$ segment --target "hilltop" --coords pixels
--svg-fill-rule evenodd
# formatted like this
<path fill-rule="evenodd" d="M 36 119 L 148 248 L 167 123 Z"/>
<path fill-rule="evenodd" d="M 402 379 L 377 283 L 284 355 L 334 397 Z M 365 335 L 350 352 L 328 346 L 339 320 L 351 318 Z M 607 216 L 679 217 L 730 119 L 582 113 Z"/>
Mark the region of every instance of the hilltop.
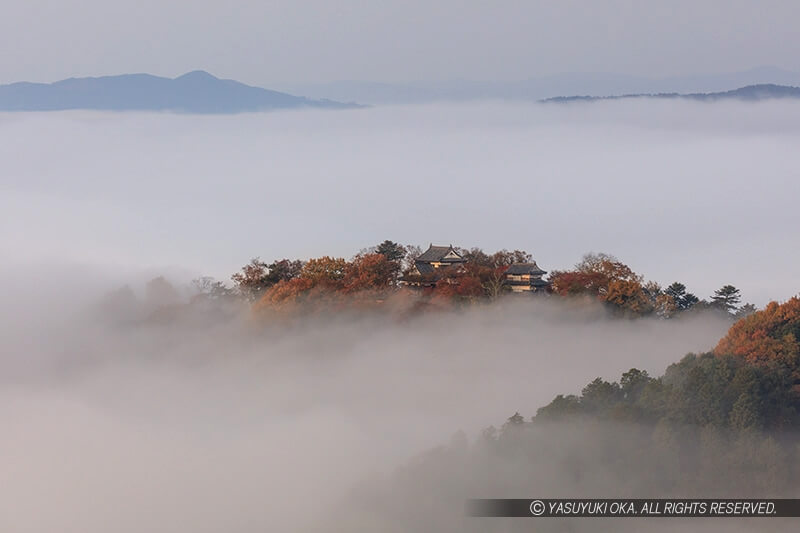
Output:
<path fill-rule="evenodd" d="M 327 108 L 331 109 L 359 107 L 355 104 L 347 104 L 324 99 L 316 100 L 244 84 L 237 81 L 218 78 L 204 71 L 193 71 L 173 79 L 145 74 L 129 74 L 99 77 L 71 78 L 48 84 L 23 82 L 0 86 L 0 111 L 52 111 L 77 109 L 115 111 L 166 111 L 203 114 L 212 113 L 233 113 L 298 108 Z"/>

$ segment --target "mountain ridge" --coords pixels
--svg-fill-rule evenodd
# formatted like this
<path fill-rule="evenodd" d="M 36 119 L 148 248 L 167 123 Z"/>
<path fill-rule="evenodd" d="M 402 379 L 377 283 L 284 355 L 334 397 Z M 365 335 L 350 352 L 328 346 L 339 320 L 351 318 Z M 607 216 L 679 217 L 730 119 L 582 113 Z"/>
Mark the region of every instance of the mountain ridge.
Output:
<path fill-rule="evenodd" d="M 655 78 L 609 72 L 577 72 L 537 76 L 514 80 L 450 80 L 434 82 L 386 82 L 345 80 L 322 83 L 291 83 L 277 84 L 279 89 L 313 98 L 322 96 L 341 101 L 355 101 L 369 105 L 430 103 L 452 101 L 496 100 L 513 101 L 531 101 L 567 95 L 614 95 L 638 93 L 692 93 L 725 91 L 731 88 L 762 84 L 774 84 L 800 87 L 800 73 L 771 66 L 759 66 L 746 70 L 722 73 L 708 73 Z"/>
<path fill-rule="evenodd" d="M 0 111 L 52 111 L 75 110 L 131 111 L 161 111 L 202 114 L 224 114 L 285 109 L 310 108 L 339 109 L 361 107 L 357 104 L 310 98 L 248 85 L 232 80 L 218 78 L 205 71 L 195 70 L 174 78 L 167 78 L 144 73 L 138 73 L 92 77 L 68 78 L 51 83 L 18 82 L 0 86 Z"/>
<path fill-rule="evenodd" d="M 680 99 L 700 101 L 736 100 L 745 101 L 758 101 L 772 99 L 800 99 L 800 87 L 774 84 L 756 84 L 725 91 L 714 92 L 682 93 L 673 92 L 667 93 L 641 93 L 605 96 L 586 96 L 582 95 L 553 97 L 539 100 L 543 103 L 590 102 L 604 100 L 643 99 Z"/>

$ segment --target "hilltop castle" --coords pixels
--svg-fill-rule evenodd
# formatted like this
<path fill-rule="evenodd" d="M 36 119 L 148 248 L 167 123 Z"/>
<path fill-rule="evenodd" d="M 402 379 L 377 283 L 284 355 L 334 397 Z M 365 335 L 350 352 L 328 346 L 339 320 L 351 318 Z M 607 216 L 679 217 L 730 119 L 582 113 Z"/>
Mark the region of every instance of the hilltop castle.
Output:
<path fill-rule="evenodd" d="M 413 267 L 402 280 L 403 284 L 414 287 L 433 287 L 442 278 L 444 273 L 451 270 L 462 271 L 467 261 L 461 253 L 451 245 L 445 246 L 435 246 L 431 243 L 428 249 L 415 259 Z M 503 274 L 503 284 L 513 293 L 527 293 L 546 292 L 549 288 L 550 284 L 542 278 L 547 272 L 539 268 L 535 261 L 523 263 L 511 263 Z"/>

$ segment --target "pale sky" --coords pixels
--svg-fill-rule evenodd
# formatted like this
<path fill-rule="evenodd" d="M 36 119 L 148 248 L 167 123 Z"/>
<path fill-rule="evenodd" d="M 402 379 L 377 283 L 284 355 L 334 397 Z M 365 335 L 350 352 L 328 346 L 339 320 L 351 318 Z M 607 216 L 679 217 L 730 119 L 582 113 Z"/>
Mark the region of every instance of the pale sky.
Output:
<path fill-rule="evenodd" d="M 511 80 L 569 72 L 611 72 L 655 77 L 736 71 L 765 64 L 800 71 L 799 1 L 700 0 L 653 2 L 634 0 L 579 1 L 506 0 L 499 2 L 460 0 L 419 1 L 353 0 L 229 0 L 225 2 L 204 0 L 3 0 L 0 19 L 0 84 L 24 80 L 50 82 L 64 77 L 144 72 L 173 77 L 196 68 L 254 84 L 363 80 L 395 82 L 462 79 Z"/>

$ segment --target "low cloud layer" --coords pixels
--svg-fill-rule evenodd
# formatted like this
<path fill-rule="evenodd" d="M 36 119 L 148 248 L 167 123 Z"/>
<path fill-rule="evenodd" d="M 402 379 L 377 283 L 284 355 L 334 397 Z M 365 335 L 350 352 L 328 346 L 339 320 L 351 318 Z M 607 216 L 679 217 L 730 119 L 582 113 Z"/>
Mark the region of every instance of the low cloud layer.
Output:
<path fill-rule="evenodd" d="M 657 373 L 686 352 L 708 349 L 725 330 L 727 322 L 709 317 L 670 321 L 625 321 L 608 319 L 599 308 L 528 302 L 418 318 L 404 323 L 367 317 L 287 324 L 257 323 L 249 313 L 210 325 L 188 320 L 115 325 L 77 300 L 59 299 L 55 292 L 47 305 L 3 305 L 23 318 L 4 340 L 0 413 L 5 428 L 0 463 L 5 478 L 0 494 L 0 514 L 8 531 L 123 532 L 301 530 L 340 523 L 335 517 L 352 489 L 371 477 L 388 474 L 421 451 L 445 442 L 459 429 L 471 437 L 517 410 L 529 415 L 558 393 L 575 392 L 597 375 L 609 378 L 633 366 Z"/>
<path fill-rule="evenodd" d="M 702 298 L 726 282 L 741 287 L 744 299 L 759 305 L 797 292 L 794 266 L 800 259 L 794 242 L 799 221 L 796 208 L 800 105 L 785 103 L 703 105 L 683 102 L 611 102 L 575 106 L 493 105 L 381 108 L 336 112 L 299 112 L 210 117 L 164 115 L 71 113 L 0 115 L 0 213 L 0 251 L 10 264 L 26 269 L 51 262 L 108 267 L 118 271 L 184 269 L 185 275 L 209 274 L 225 279 L 256 254 L 266 259 L 328 255 L 346 256 L 387 238 L 406 243 L 528 249 L 545 270 L 570 267 L 587 251 L 610 252 L 662 285 L 679 279 Z"/>
<path fill-rule="evenodd" d="M 0 256 L 1 301 L 0 416 L 5 430 L 0 449 L 0 523 L 5 531 L 68 532 L 314 530 L 339 508 L 340 499 L 366 479 L 389 473 L 422 450 L 447 441 L 459 428 L 470 436 L 518 411 L 528 416 L 558 393 L 574 393 L 596 376 L 612 379 L 633 366 L 656 375 L 687 352 L 711 349 L 730 324 L 708 317 L 662 321 L 609 320 L 599 308 L 530 302 L 424 317 L 401 323 L 367 316 L 298 323 L 256 322 L 246 309 L 225 320 L 155 318 L 122 325 L 92 310 L 92 303 L 117 284 L 164 273 L 177 281 L 206 273 L 224 279 L 252 257 L 346 256 L 386 238 L 412 243 L 527 249 L 545 270 L 569 267 L 589 250 L 613 253 L 637 271 L 664 284 L 678 279 L 701 297 L 727 282 L 741 287 L 744 299 L 759 304 L 796 293 L 797 170 L 800 106 L 776 103 L 715 105 L 639 102 L 568 106 L 449 106 L 265 114 L 218 117 L 77 113 L 0 115 Z"/>

